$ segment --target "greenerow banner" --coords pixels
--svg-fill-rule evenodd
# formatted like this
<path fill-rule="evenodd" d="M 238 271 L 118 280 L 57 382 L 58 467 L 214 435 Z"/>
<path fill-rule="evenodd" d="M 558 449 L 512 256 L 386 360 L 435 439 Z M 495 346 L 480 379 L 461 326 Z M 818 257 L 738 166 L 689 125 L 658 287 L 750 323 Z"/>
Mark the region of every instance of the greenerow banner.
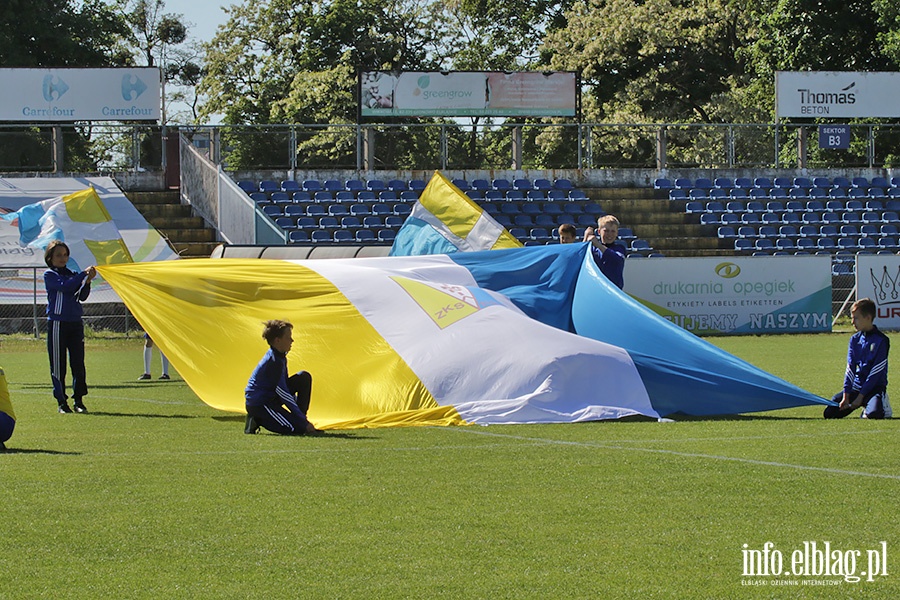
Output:
<path fill-rule="evenodd" d="M 22 121 L 39 123 L 85 121 L 159 121 L 161 117 L 161 89 L 159 69 L 154 67 L 67 69 L 0 69 L 0 121 Z"/>
<path fill-rule="evenodd" d="M 775 77 L 777 118 L 841 118 L 900 117 L 900 103 L 896 102 L 900 94 L 900 73 L 894 72 L 777 72 Z"/>
<path fill-rule="evenodd" d="M 399 72 L 372 71 L 360 73 L 360 115 L 365 117 L 430 116 L 546 116 L 575 117 L 577 110 L 577 75 L 570 72 Z"/>
<path fill-rule="evenodd" d="M 751 334 L 825 332 L 831 330 L 831 262 L 828 256 L 803 256 L 799 257 L 658 258 L 627 261 L 625 271 L 625 292 L 670 322 L 696 334 Z"/>

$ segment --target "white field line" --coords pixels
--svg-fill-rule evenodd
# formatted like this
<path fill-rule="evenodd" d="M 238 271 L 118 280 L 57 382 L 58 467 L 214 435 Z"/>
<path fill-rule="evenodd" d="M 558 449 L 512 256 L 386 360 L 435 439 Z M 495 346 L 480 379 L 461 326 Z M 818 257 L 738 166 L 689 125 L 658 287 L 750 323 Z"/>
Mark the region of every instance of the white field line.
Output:
<path fill-rule="evenodd" d="M 471 434 L 512 439 L 533 443 L 542 441 L 549 445 L 567 445 L 579 447 L 672 455 L 680 457 L 737 462 L 757 466 L 766 466 L 853 476 L 860 476 L 896 480 L 900 480 L 900 475 L 873 473 L 832 468 L 767 461 L 718 455 L 629 446 L 621 446 L 606 444 L 560 440 L 503 434 L 474 430 L 467 428 L 448 428 L 454 431 Z"/>

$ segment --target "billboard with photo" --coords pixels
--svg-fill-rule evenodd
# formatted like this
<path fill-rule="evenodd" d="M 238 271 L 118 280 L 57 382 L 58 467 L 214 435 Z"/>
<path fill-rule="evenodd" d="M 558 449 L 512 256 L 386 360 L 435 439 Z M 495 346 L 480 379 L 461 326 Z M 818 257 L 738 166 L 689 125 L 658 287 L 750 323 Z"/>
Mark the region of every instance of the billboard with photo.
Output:
<path fill-rule="evenodd" d="M 876 325 L 882 330 L 900 330 L 900 256 L 893 254 L 882 255 L 878 254 L 869 255 L 859 254 L 857 258 L 856 269 L 857 298 L 870 298 L 876 303 Z"/>
<path fill-rule="evenodd" d="M 762 334 L 831 331 L 831 258 L 827 256 L 723 257 L 630 259 L 626 261 L 624 291 L 661 316 L 682 328 L 697 334 Z"/>
<path fill-rule="evenodd" d="M 403 72 L 370 71 L 360 73 L 359 85 L 360 101 L 360 116 L 365 117 L 480 116 L 538 116 L 575 117 L 577 113 L 577 75 L 571 72 Z"/>
<path fill-rule="evenodd" d="M 839 118 L 900 117 L 900 105 L 896 100 L 900 95 L 900 72 L 823 72 L 776 72 L 776 109 L 778 118 Z"/>
<path fill-rule="evenodd" d="M 80 69 L 76 68 L 42 69 L 6 68 L 0 69 L 0 121 L 44 123 L 87 121 L 159 121 L 161 117 L 161 94 L 160 71 L 154 67 L 135 67 L 131 68 L 112 68 Z"/>

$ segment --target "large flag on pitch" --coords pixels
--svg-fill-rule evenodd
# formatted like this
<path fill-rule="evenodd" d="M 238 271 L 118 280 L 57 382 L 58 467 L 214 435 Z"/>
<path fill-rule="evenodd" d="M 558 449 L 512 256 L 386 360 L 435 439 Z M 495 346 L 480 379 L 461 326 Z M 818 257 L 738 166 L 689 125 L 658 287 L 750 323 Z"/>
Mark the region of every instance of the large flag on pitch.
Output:
<path fill-rule="evenodd" d="M 655 418 L 669 414 L 729 414 L 811 404 L 827 404 L 825 400 L 774 377 L 684 332 L 680 338 L 671 324 L 640 305 L 605 280 L 582 243 L 445 255 L 299 261 L 219 259 L 103 266 L 99 269 L 198 396 L 207 404 L 224 410 L 243 411 L 243 388 L 267 346 L 261 338 L 262 321 L 279 317 L 295 323 L 294 347 L 288 358 L 290 370 L 310 370 L 314 379 L 310 418 L 317 426 L 329 428 L 425 424 L 572 422 L 642 415 Z"/>
<path fill-rule="evenodd" d="M 520 242 L 492 217 L 441 174 L 436 171 L 398 233 L 390 251 L 390 256 L 402 256 L 436 254 L 522 247 Z"/>
<path fill-rule="evenodd" d="M 93 187 L 77 192 L 27 205 L 15 212 L 3 215 L 3 219 L 18 222 L 21 245 L 43 250 L 53 240 L 64 241 L 70 248 L 69 268 L 78 271 L 92 265 L 97 265 L 133 262 L 132 256 L 115 224 Z"/>

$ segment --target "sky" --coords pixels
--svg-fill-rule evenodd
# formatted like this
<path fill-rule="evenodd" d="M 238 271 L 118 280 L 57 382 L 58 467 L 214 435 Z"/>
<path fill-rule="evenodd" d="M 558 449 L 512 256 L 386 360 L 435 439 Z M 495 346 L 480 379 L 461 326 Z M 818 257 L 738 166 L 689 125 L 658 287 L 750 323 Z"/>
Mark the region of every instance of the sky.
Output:
<path fill-rule="evenodd" d="M 189 32 L 189 37 L 193 40 L 207 42 L 211 40 L 220 24 L 224 24 L 227 20 L 227 16 L 221 7 L 229 7 L 234 4 L 243 4 L 242 0 L 165 0 L 164 13 L 182 14 L 187 22 L 192 23 Z"/>

